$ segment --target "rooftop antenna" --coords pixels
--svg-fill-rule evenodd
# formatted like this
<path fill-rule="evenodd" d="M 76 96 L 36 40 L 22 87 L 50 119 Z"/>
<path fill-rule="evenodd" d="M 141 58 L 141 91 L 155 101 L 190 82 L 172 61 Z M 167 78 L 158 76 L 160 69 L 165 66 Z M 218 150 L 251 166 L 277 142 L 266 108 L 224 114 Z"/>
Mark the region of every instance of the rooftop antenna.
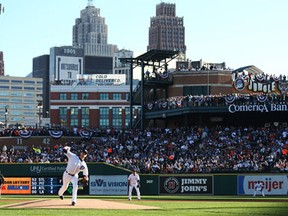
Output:
<path fill-rule="evenodd" d="M 4 5 L 3 8 L 1 2 L 0 5 L 0 14 L 3 13 L 4 13 Z"/>
<path fill-rule="evenodd" d="M 88 0 L 88 6 L 93 6 L 93 0 Z"/>

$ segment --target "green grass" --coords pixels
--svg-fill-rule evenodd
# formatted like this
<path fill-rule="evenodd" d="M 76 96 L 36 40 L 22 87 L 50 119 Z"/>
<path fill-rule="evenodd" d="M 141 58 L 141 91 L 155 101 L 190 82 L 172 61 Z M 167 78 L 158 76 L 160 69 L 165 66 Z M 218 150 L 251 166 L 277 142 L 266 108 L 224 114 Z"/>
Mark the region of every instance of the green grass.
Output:
<path fill-rule="evenodd" d="M 0 216 L 13 216 L 17 215 L 26 216 L 48 215 L 67 216 L 88 216 L 92 215 L 103 216 L 146 216 L 150 215 L 165 216 L 176 216 L 180 215 L 186 216 L 190 215 L 197 216 L 213 216 L 217 215 L 230 216 L 242 216 L 246 215 L 257 216 L 263 216 L 267 215 L 280 216 L 288 215 L 288 197 L 267 197 L 263 198 L 259 196 L 255 198 L 244 196 L 143 196 L 141 201 L 132 200 L 131 202 L 127 202 L 127 197 L 101 196 L 87 196 L 78 198 L 82 198 L 91 199 L 91 202 L 97 202 L 97 199 L 112 200 L 116 202 L 120 202 L 136 204 L 148 206 L 156 206 L 160 209 L 152 210 L 113 210 L 91 209 L 22 209 L 0 208 Z M 34 199 L 53 198 L 50 196 L 2 196 L 2 199 L 8 200 L 5 203 L 0 200 L 0 205 L 10 204 L 14 201 L 20 199 L 24 201 Z"/>

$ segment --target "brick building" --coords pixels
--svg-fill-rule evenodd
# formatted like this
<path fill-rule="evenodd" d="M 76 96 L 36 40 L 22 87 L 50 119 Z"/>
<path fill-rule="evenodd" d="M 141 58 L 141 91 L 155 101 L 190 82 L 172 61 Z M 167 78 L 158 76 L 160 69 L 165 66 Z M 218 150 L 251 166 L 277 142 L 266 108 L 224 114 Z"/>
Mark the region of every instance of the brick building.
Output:
<path fill-rule="evenodd" d="M 129 98 L 129 86 L 125 84 L 126 78 L 124 74 L 118 75 L 107 74 L 105 75 L 84 75 L 78 79 L 78 81 L 71 85 L 51 85 L 50 106 L 50 111 L 51 125 L 54 126 L 68 127 L 69 128 L 73 127 L 106 128 L 112 127 L 116 129 L 128 128 L 129 122 L 130 110 L 128 98 Z M 136 114 L 139 108 L 135 107 L 133 111 Z"/>

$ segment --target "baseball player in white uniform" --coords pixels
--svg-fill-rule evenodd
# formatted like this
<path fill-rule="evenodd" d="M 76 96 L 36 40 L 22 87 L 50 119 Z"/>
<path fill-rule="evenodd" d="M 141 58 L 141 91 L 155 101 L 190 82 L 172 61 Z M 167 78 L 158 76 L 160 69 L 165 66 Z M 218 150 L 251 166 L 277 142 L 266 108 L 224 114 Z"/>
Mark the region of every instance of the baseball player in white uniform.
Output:
<path fill-rule="evenodd" d="M 0 198 L 1 200 L 2 186 L 5 182 L 5 180 L 4 176 L 0 173 Z"/>
<path fill-rule="evenodd" d="M 73 185 L 72 198 L 72 203 L 73 207 L 75 205 L 77 201 L 78 181 L 78 174 L 79 172 L 83 172 L 83 178 L 87 180 L 88 182 L 88 168 L 86 162 L 84 161 L 88 153 L 85 149 L 81 151 L 79 156 L 78 156 L 70 151 L 70 147 L 66 146 L 62 149 L 64 153 L 68 158 L 67 166 L 62 178 L 63 182 L 62 186 L 59 190 L 58 193 L 59 197 L 63 200 L 64 198 L 63 194 L 67 189 L 71 181 Z"/>
<path fill-rule="evenodd" d="M 262 182 L 258 181 L 257 182 L 255 185 L 255 189 L 253 197 L 254 196 L 256 196 L 257 191 L 261 191 L 263 197 L 265 197 L 264 190 L 263 191 L 264 187 L 264 186 Z"/>
<path fill-rule="evenodd" d="M 137 195 L 138 200 L 142 199 L 141 198 L 140 193 L 139 187 L 140 189 L 140 178 L 138 174 L 137 175 L 136 170 L 133 170 L 132 174 L 129 175 L 128 180 L 129 189 L 128 196 L 128 200 L 131 201 L 132 197 L 132 192 L 133 188 L 135 188 Z"/>

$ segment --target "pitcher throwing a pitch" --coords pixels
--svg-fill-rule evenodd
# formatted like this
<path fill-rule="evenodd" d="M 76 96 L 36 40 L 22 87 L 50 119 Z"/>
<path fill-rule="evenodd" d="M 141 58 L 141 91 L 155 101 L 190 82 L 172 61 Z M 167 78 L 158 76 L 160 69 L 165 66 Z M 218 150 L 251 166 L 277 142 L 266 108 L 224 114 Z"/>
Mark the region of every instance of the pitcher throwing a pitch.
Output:
<path fill-rule="evenodd" d="M 64 153 L 68 158 L 67 166 L 62 178 L 63 182 L 62 186 L 59 190 L 58 193 L 59 197 L 63 200 L 64 198 L 63 194 L 67 189 L 71 181 L 73 185 L 72 198 L 72 203 L 73 207 L 75 205 L 77 201 L 78 181 L 78 174 L 79 172 L 83 172 L 83 177 L 87 182 L 88 180 L 88 168 L 85 159 L 88 153 L 87 150 L 83 149 L 78 156 L 70 151 L 70 147 L 66 146 L 62 149 Z"/>

